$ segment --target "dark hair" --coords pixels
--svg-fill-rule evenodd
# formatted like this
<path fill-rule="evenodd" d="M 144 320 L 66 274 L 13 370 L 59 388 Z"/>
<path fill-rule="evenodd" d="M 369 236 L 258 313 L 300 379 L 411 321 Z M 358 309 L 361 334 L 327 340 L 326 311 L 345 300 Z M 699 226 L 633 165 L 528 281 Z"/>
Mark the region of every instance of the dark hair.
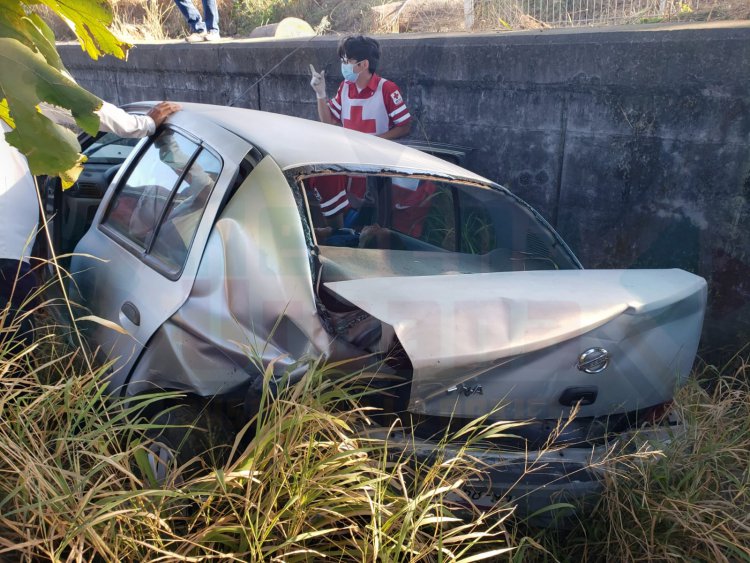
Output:
<path fill-rule="evenodd" d="M 338 46 L 338 56 L 341 58 L 350 58 L 358 61 L 369 60 L 369 72 L 376 72 L 380 56 L 380 47 L 378 42 L 374 39 L 360 35 L 358 36 L 348 36 L 341 40 Z"/>

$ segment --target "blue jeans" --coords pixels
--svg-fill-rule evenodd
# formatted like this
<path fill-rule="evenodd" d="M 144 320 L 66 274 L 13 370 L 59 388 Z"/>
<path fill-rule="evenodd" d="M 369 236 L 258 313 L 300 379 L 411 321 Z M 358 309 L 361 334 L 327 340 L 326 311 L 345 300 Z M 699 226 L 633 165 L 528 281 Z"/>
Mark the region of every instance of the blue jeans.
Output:
<path fill-rule="evenodd" d="M 208 31 L 219 31 L 219 17 L 216 0 L 202 0 L 205 18 L 205 22 L 191 0 L 173 0 L 187 21 L 190 27 L 192 32 L 202 33 Z"/>

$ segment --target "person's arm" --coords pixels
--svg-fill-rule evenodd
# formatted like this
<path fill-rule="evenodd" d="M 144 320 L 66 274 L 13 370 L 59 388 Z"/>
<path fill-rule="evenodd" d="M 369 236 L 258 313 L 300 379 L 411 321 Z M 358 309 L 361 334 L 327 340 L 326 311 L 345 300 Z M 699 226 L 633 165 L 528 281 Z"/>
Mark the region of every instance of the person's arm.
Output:
<path fill-rule="evenodd" d="M 100 118 L 100 130 L 113 133 L 121 137 L 143 137 L 152 135 L 168 116 L 182 108 L 179 104 L 172 102 L 162 102 L 156 105 L 144 116 L 131 114 L 105 101 L 101 109 L 97 112 Z"/>
<path fill-rule="evenodd" d="M 410 121 L 404 125 L 394 127 L 383 133 L 377 136 L 382 138 L 391 140 L 400 138 L 408 135 L 411 131 L 411 121 Z"/>
<path fill-rule="evenodd" d="M 96 112 L 100 119 L 99 131 L 111 132 L 121 137 L 130 137 L 137 138 L 151 135 L 160 124 L 170 115 L 181 108 L 178 104 L 171 102 L 162 102 L 153 107 L 146 116 L 133 115 L 109 103 L 104 101 L 101 108 Z M 75 120 L 69 110 L 44 103 L 39 105 L 41 112 L 48 118 L 60 125 L 75 126 Z"/>
<path fill-rule="evenodd" d="M 133 115 L 107 102 L 103 102 L 102 107 L 96 112 L 100 119 L 99 130 L 105 132 L 110 132 L 120 137 L 131 137 L 136 138 L 148 136 L 154 133 L 156 127 L 153 119 L 149 116 Z"/>
<path fill-rule="evenodd" d="M 319 118 L 321 122 L 329 124 L 334 125 L 338 124 L 338 122 L 334 117 L 329 107 L 329 103 L 327 98 L 317 98 L 317 109 Z"/>
<path fill-rule="evenodd" d="M 389 119 L 389 130 L 379 136 L 386 139 L 397 139 L 406 136 L 411 132 L 412 118 L 401 94 L 396 84 L 391 81 L 385 81 L 383 88 L 383 100 Z"/>

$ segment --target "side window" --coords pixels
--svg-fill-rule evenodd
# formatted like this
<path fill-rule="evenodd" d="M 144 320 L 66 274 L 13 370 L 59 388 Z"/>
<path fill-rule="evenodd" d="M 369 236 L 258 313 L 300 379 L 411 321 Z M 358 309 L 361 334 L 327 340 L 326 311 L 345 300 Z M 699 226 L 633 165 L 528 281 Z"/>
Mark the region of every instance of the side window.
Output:
<path fill-rule="evenodd" d="M 221 159 L 177 132 L 166 130 L 146 149 L 119 188 L 110 205 L 104 225 L 122 235 L 156 260 L 168 275 L 175 275 L 180 271 L 185 261 L 209 197 L 222 169 Z"/>
<path fill-rule="evenodd" d="M 155 231 L 157 223 L 177 183 L 198 146 L 181 135 L 173 131 L 166 130 L 147 148 L 116 193 L 108 211 L 104 224 L 125 237 L 144 250 Z"/>
<path fill-rule="evenodd" d="M 483 255 L 493 271 L 540 270 L 577 268 L 570 255 L 555 237 L 553 232 L 540 221 L 529 208 L 523 205 L 509 195 L 486 190 L 473 190 L 459 185 L 457 189 L 461 228 L 460 253 Z"/>
<path fill-rule="evenodd" d="M 391 229 L 418 239 L 431 245 L 445 250 L 467 254 L 484 254 L 496 248 L 495 224 L 487 208 L 488 202 L 480 200 L 473 194 L 477 193 L 489 197 L 493 195 L 489 192 L 473 190 L 468 190 L 462 186 L 422 179 L 399 177 L 393 177 L 391 188 Z"/>
<path fill-rule="evenodd" d="M 199 223 L 208 198 L 221 170 L 221 163 L 218 158 L 203 148 L 185 175 L 169 203 L 165 218 L 158 230 L 151 252 L 165 264 L 170 272 L 177 272 L 182 268 Z"/>

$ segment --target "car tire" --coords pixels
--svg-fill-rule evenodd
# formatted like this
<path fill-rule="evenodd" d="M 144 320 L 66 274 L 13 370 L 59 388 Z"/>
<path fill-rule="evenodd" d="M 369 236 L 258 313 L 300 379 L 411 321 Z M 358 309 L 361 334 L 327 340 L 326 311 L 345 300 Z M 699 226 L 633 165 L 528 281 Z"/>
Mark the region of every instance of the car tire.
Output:
<path fill-rule="evenodd" d="M 208 469 L 223 466 L 228 459 L 234 437 L 234 433 L 228 419 L 215 408 L 197 401 L 188 401 L 183 403 L 168 405 L 152 418 L 152 423 L 158 427 L 147 431 L 148 445 L 148 463 L 156 484 L 164 484 L 172 479 L 179 482 Z"/>

